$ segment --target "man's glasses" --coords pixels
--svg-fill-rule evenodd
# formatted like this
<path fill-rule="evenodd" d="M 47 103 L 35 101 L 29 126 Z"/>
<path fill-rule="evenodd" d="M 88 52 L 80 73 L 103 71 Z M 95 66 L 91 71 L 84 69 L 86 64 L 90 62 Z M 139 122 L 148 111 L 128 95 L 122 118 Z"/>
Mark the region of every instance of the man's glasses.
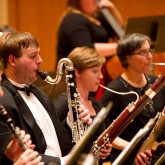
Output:
<path fill-rule="evenodd" d="M 139 52 L 132 54 L 135 55 L 148 56 L 149 54 L 149 53 L 153 55 L 155 50 L 154 49 L 150 49 L 148 50 L 142 50 Z"/>

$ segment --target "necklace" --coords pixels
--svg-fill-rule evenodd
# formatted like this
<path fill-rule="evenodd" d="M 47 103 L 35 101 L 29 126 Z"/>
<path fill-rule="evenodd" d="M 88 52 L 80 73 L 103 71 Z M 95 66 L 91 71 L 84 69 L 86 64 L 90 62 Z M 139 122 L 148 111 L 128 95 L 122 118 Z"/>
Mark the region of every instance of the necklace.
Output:
<path fill-rule="evenodd" d="M 120 79 L 124 86 L 128 91 L 132 91 L 136 92 L 139 96 L 139 98 L 144 95 L 145 91 L 150 87 L 151 83 L 151 79 L 146 75 L 145 77 L 146 77 L 147 82 L 145 86 L 140 88 L 136 87 L 135 87 L 130 84 L 124 79 L 121 77 L 120 78 Z M 149 118 L 154 116 L 155 115 L 155 111 L 153 105 L 153 100 L 150 100 L 148 104 L 146 105 L 141 113 L 142 113 L 146 116 L 149 117 Z"/>

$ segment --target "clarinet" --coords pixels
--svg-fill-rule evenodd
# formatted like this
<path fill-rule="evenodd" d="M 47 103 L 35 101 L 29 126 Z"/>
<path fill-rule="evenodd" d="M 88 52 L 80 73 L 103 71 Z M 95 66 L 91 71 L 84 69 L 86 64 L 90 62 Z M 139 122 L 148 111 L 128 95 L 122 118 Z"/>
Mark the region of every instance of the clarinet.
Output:
<path fill-rule="evenodd" d="M 79 111 L 80 103 L 79 98 L 79 94 L 77 90 L 77 87 L 75 75 L 75 71 L 73 65 L 73 64 L 70 59 L 66 58 L 63 58 L 58 62 L 56 76 L 54 79 L 51 78 L 47 72 L 42 71 L 38 70 L 37 73 L 39 74 L 40 78 L 50 84 L 56 84 L 60 82 L 63 72 L 63 65 L 65 70 L 65 75 L 67 87 L 68 105 L 69 110 L 70 114 L 72 129 L 72 140 L 76 145 L 78 142 L 82 137 L 86 131 L 88 127 L 87 125 L 82 122 Z"/>
<path fill-rule="evenodd" d="M 156 79 L 158 80 L 156 80 L 139 100 L 128 105 L 118 117 L 113 122 L 97 139 L 93 144 L 93 145 L 90 150 L 91 153 L 95 155 L 98 155 L 100 150 L 105 147 L 105 145 L 109 142 L 111 142 L 112 143 L 116 137 L 120 135 L 120 134 L 128 125 L 142 110 L 146 105 L 160 90 L 164 85 L 165 83 L 165 75 L 161 75 L 161 76 Z"/>
<path fill-rule="evenodd" d="M 73 69 L 67 69 L 66 78 L 67 87 L 68 103 L 69 110 L 71 114 L 72 130 L 72 140 L 76 145 L 79 142 L 85 133 L 88 127 L 87 124 L 83 124 L 80 116 L 79 109 L 80 105 L 79 94 L 77 90 L 77 87 L 75 75 L 75 70 Z"/>
<path fill-rule="evenodd" d="M 20 128 L 15 126 L 12 119 L 6 110 L 1 104 L 0 107 L 0 114 L 2 117 L 4 121 L 7 125 L 9 129 L 15 137 L 20 145 L 23 151 L 26 151 L 28 148 L 25 143 L 24 143 L 20 137 L 19 133 L 20 129 Z"/>

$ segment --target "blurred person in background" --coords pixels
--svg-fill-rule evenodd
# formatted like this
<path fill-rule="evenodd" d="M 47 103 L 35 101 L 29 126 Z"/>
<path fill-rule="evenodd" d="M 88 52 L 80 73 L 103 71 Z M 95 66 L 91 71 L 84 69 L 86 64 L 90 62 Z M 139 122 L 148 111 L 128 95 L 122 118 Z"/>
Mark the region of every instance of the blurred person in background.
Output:
<path fill-rule="evenodd" d="M 59 27 L 58 31 L 57 44 L 57 61 L 68 56 L 68 55 L 75 47 L 86 46 L 90 48 L 94 48 L 98 54 L 107 58 L 107 59 L 115 55 L 116 51 L 117 43 L 115 42 L 108 42 L 116 35 L 110 24 L 107 21 L 100 11 L 99 9 L 103 7 L 107 8 L 112 15 L 121 27 L 124 27 L 124 22 L 122 17 L 115 5 L 111 1 L 107 0 L 68 0 L 66 9 L 63 14 L 61 18 Z M 108 74 L 106 68 L 104 64 L 102 71 L 104 78 L 101 83 L 105 85 L 111 80 L 110 76 Z M 101 97 L 103 89 L 99 87 L 99 90 L 95 96 L 98 100 Z M 110 68 L 113 69 L 115 68 Z"/>

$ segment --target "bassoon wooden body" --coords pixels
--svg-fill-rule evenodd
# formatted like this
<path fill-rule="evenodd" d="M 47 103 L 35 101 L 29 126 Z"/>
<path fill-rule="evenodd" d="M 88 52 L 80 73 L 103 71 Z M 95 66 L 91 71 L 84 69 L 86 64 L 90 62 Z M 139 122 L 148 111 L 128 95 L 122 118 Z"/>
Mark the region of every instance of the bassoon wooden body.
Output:
<path fill-rule="evenodd" d="M 165 83 L 165 75 L 162 75 L 157 78 L 157 79 L 151 86 L 148 90 L 146 90 L 144 95 L 140 97 L 141 98 L 137 101 L 129 104 L 110 126 L 102 133 L 94 143 L 90 151 L 93 154 L 98 155 L 100 150 L 105 147 L 106 143 L 110 141 L 112 143 L 116 137 L 120 135 L 121 133 L 128 125 L 143 109 L 147 104 L 160 90 L 164 85 Z"/>

